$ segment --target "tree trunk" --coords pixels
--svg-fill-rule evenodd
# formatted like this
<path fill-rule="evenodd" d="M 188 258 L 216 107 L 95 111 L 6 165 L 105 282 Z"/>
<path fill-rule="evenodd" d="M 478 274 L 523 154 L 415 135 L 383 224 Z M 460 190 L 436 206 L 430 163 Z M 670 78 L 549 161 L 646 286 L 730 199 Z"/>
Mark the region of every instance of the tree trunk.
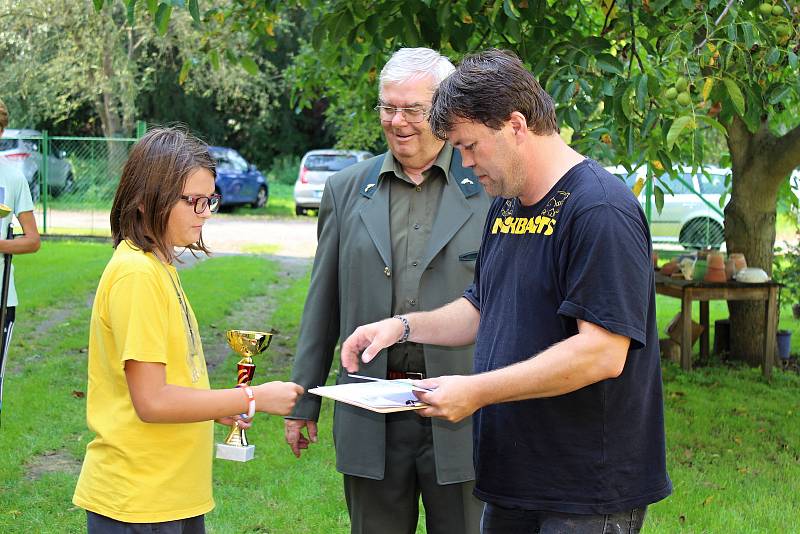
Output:
<path fill-rule="evenodd" d="M 756 133 L 749 132 L 739 116 L 735 116 L 728 126 L 728 142 L 732 163 L 732 188 L 731 199 L 725 209 L 725 234 L 728 253 L 740 252 L 745 255 L 748 266 L 762 268 L 771 276 L 776 229 L 777 192 L 781 183 L 796 164 L 798 157 L 797 129 L 779 138 L 772 134 L 764 122 Z M 728 302 L 731 324 L 731 358 L 748 362 L 752 366 L 758 366 L 763 358 L 765 315 L 763 302 Z"/>

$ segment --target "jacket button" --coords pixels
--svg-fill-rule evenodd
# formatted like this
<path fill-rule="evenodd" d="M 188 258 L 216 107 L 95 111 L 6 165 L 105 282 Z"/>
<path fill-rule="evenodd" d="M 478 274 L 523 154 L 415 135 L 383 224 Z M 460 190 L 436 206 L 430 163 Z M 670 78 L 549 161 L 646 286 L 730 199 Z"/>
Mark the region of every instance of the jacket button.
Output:
<path fill-rule="evenodd" d="M 391 275 L 391 269 L 387 266 L 385 266 L 384 270 L 384 274 L 388 277 L 392 276 Z"/>
<path fill-rule="evenodd" d="M 417 267 L 418 266 L 418 262 L 417 261 L 413 261 L 412 264 L 413 267 Z"/>

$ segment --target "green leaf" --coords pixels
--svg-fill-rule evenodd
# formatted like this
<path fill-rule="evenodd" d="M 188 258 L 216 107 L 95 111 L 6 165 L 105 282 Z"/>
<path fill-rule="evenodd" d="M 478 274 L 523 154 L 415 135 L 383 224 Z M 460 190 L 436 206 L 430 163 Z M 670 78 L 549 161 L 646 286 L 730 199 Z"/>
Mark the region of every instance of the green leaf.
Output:
<path fill-rule="evenodd" d="M 187 78 L 191 67 L 191 63 L 189 60 L 185 60 L 180 71 L 178 81 L 179 85 L 183 85 Z"/>
<path fill-rule="evenodd" d="M 189 0 L 189 11 L 191 15 L 195 22 L 200 22 L 200 16 L 198 0 Z"/>
<path fill-rule="evenodd" d="M 707 116 L 703 115 L 698 115 L 697 118 L 699 120 L 703 123 L 713 128 L 719 132 L 723 137 L 727 137 L 727 132 L 722 124 L 717 120 Z"/>
<path fill-rule="evenodd" d="M 667 134 L 667 149 L 671 151 L 676 141 L 686 127 L 695 127 L 693 117 L 689 116 L 682 116 L 674 121 Z"/>
<path fill-rule="evenodd" d="M 636 98 L 637 106 L 640 111 L 644 112 L 647 103 L 648 97 L 648 74 L 642 74 L 639 79 L 636 94 Z"/>
<path fill-rule="evenodd" d="M 158 8 L 155 19 L 158 34 L 163 36 L 167 33 L 172 10 L 172 6 L 163 3 L 158 6 Z"/>
<path fill-rule="evenodd" d="M 798 57 L 790 48 L 788 51 L 787 49 L 787 54 L 790 67 L 793 69 L 797 68 L 798 64 Z"/>
<path fill-rule="evenodd" d="M 151 16 L 155 17 L 158 9 L 158 0 L 146 0 L 147 8 L 151 15 Z"/>
<path fill-rule="evenodd" d="M 623 93 L 622 97 L 620 102 L 622 111 L 625 116 L 629 121 L 633 121 L 635 117 L 632 107 L 632 101 L 634 89 L 634 84 L 630 83 Z"/>
<path fill-rule="evenodd" d="M 780 52 L 776 47 L 772 47 L 769 52 L 765 58 L 765 63 L 770 66 L 776 64 L 780 59 Z"/>
<path fill-rule="evenodd" d="M 744 42 L 745 40 L 745 48 L 749 50 L 755 43 L 755 39 L 752 24 L 748 22 L 744 22 L 741 26 L 742 27 Z"/>
<path fill-rule="evenodd" d="M 104 0 L 93 0 L 94 9 L 98 12 L 102 10 L 104 4 Z"/>
<path fill-rule="evenodd" d="M 741 90 L 734 80 L 726 78 L 723 81 L 729 96 L 737 112 L 741 116 L 743 116 L 745 112 L 745 101 Z"/>
<path fill-rule="evenodd" d="M 783 101 L 791 94 L 793 90 L 791 86 L 784 84 L 779 84 L 769 89 L 769 95 L 768 99 L 769 103 L 773 105 Z"/>
<path fill-rule="evenodd" d="M 251 75 L 255 75 L 259 73 L 259 68 L 256 62 L 249 56 L 242 56 L 240 59 L 240 63 L 243 68 Z"/>
<path fill-rule="evenodd" d="M 621 64 L 618 59 L 613 56 L 609 54 L 601 54 L 596 57 L 596 64 L 599 69 L 603 71 L 621 75 L 623 74 L 623 69 Z"/>
<path fill-rule="evenodd" d="M 664 193 L 662 189 L 657 185 L 653 189 L 655 200 L 655 205 L 656 209 L 659 214 L 662 212 L 664 203 Z"/>
<path fill-rule="evenodd" d="M 126 16 L 127 22 L 129 26 L 133 26 L 135 19 L 135 10 L 136 0 L 126 0 Z"/>
<path fill-rule="evenodd" d="M 504 0 L 503 4 L 503 8 L 505 13 L 509 18 L 513 19 L 517 19 L 521 16 L 518 10 L 514 5 L 513 0 Z"/>
<path fill-rule="evenodd" d="M 220 59 L 218 51 L 214 49 L 210 51 L 209 56 L 212 68 L 215 70 L 219 70 L 220 66 Z"/>

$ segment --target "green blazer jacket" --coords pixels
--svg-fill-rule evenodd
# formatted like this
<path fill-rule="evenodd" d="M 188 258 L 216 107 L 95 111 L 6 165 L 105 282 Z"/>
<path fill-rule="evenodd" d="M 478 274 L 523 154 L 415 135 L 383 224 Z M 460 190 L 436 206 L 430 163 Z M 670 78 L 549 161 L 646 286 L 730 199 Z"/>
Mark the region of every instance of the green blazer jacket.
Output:
<path fill-rule="evenodd" d="M 318 225 L 318 243 L 309 290 L 303 313 L 291 379 L 307 389 L 325 384 L 331 368 L 337 342 L 345 340 L 358 326 L 392 316 L 392 269 L 389 197 L 390 177 L 377 175 L 384 157 L 392 157 L 387 153 L 344 169 L 328 179 L 321 202 Z M 491 200 L 470 170 L 462 167 L 459 153 L 454 151 L 439 209 L 434 222 L 419 284 L 419 311 L 433 310 L 459 297 L 473 280 L 474 266 L 486 216 Z M 385 426 L 385 415 L 336 402 L 333 430 L 338 472 L 374 479 L 383 479 L 385 462 Z M 474 480 L 471 419 L 454 424 L 434 418 L 432 425 L 437 477 L 440 485 Z M 472 374 L 473 346 L 454 348 L 424 345 L 426 372 L 430 377 L 452 374 Z M 322 398 L 307 393 L 297 404 L 292 417 L 317 421 Z M 360 374 L 386 378 L 387 359 L 385 351 L 368 364 L 361 364 Z M 338 383 L 353 382 L 338 361 Z"/>

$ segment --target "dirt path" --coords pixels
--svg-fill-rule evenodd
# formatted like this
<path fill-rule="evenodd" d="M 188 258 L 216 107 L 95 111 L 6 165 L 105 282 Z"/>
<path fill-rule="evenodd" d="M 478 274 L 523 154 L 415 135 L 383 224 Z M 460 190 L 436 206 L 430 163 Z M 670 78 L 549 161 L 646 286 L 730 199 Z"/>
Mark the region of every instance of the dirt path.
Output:
<path fill-rule="evenodd" d="M 246 252 L 267 253 L 288 258 L 313 258 L 316 248 L 316 217 L 289 218 L 253 217 L 224 214 L 218 214 L 211 218 L 204 227 L 204 239 L 212 251 L 223 253 L 237 253 Z M 47 223 L 48 233 L 84 235 L 110 235 L 109 212 L 95 211 L 72 211 L 52 210 L 48 214 Z M 36 213 L 37 224 L 44 229 L 44 221 L 41 213 Z"/>
<path fill-rule="evenodd" d="M 213 369 L 226 358 L 230 351 L 225 335 L 225 329 L 231 325 L 235 325 L 240 329 L 262 331 L 270 326 L 270 318 L 275 309 L 275 305 L 278 295 L 307 273 L 311 266 L 311 260 L 305 259 L 265 256 L 279 263 L 278 282 L 272 286 L 269 294 L 240 300 L 235 310 L 225 318 L 226 326 L 212 324 L 210 329 L 203 333 L 203 343 L 204 353 L 209 371 Z M 294 350 L 290 343 L 291 333 L 277 331 L 274 335 L 268 352 L 269 356 L 263 365 L 256 361 L 258 375 L 262 382 L 265 375 L 284 371 Z"/>

